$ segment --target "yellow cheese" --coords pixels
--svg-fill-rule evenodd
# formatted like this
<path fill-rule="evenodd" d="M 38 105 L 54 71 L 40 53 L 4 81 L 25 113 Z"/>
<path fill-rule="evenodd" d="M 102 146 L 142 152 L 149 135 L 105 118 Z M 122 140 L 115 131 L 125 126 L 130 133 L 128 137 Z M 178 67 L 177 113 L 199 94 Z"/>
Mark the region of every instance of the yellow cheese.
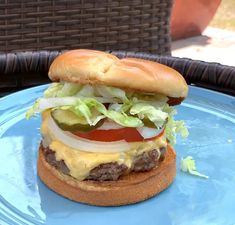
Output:
<path fill-rule="evenodd" d="M 102 153 L 91 153 L 75 150 L 68 147 L 62 143 L 58 141 L 53 141 L 50 145 L 50 149 L 56 152 L 56 160 L 64 160 L 66 164 L 70 170 L 70 175 L 76 178 L 77 179 L 81 180 L 88 176 L 89 175 L 89 171 L 97 166 L 102 163 L 117 162 L 118 162 L 120 157 L 120 153 L 112 153 L 108 154 Z"/>
<path fill-rule="evenodd" d="M 48 122 L 49 112 L 45 112 L 43 115 L 43 120 L 41 128 L 41 131 L 44 143 L 49 146 L 49 148 L 55 152 L 56 160 L 64 160 L 65 164 L 66 164 L 70 171 L 70 175 L 78 180 L 82 180 L 86 178 L 89 174 L 90 170 L 91 170 L 101 164 L 105 163 L 116 162 L 119 164 L 125 164 L 129 168 L 131 167 L 134 157 L 143 153 L 154 149 L 158 149 L 162 147 L 166 147 L 167 144 L 166 139 L 164 134 L 161 137 L 154 140 L 143 142 L 138 142 L 130 143 L 130 148 L 127 152 L 107 153 L 97 153 L 80 151 L 79 149 L 74 149 L 64 144 L 58 140 L 56 140 L 50 132 L 48 128 Z"/>

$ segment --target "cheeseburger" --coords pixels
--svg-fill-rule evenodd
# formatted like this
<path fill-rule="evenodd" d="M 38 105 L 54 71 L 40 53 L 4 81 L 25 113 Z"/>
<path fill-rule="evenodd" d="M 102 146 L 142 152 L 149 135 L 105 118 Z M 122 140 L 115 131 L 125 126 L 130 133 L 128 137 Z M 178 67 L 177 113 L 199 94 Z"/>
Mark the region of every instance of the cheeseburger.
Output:
<path fill-rule="evenodd" d="M 175 178 L 176 172 L 176 156 L 172 146 L 175 142 L 176 133 L 180 133 L 185 138 L 188 133 L 183 121 L 175 121 L 173 117 L 176 112 L 172 105 L 180 104 L 187 95 L 188 87 L 183 77 L 176 71 L 168 67 L 155 62 L 133 58 L 120 59 L 113 55 L 99 51 L 79 49 L 66 52 L 57 57 L 50 66 L 49 77 L 53 82 L 40 98 L 36 101 L 31 109 L 26 114 L 27 119 L 39 111 L 42 115 L 41 135 L 42 137 L 39 149 L 38 164 L 38 174 L 42 181 L 51 189 L 61 195 L 72 200 L 93 205 L 108 206 L 131 204 L 150 198 L 167 188 Z"/>

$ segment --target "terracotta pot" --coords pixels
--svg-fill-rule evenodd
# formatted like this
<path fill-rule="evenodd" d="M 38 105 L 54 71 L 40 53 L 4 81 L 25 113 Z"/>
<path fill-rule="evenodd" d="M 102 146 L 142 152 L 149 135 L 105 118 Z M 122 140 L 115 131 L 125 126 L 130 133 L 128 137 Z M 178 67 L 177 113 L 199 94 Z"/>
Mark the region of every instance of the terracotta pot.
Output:
<path fill-rule="evenodd" d="M 205 28 L 206 28 L 216 12 L 217 9 L 221 2 L 221 0 L 175 0 L 174 3 L 172 12 L 171 23 L 171 35 L 173 40 L 179 39 L 192 36 L 200 35 Z"/>

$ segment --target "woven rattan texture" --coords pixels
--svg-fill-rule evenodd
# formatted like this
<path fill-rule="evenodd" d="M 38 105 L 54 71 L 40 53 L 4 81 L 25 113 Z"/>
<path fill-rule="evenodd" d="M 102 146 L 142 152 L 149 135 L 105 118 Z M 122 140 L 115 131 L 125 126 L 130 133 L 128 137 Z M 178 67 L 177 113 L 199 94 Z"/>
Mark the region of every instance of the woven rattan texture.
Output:
<path fill-rule="evenodd" d="M 124 0 L 31 0 L 0 0 L 0 51 L 4 52 L 15 51 L 40 50 L 54 50 L 84 48 L 106 50 L 111 49 L 147 52 L 165 55 L 170 55 L 170 49 L 169 21 L 172 5 L 172 0 L 132 0 L 128 1 Z"/>
<path fill-rule="evenodd" d="M 50 51 L 41 51 L 39 52 L 31 52 L 0 54 L 0 96 L 25 88 L 49 82 L 47 74 L 48 73 L 48 69 L 54 58 L 61 53 L 57 51 L 48 52 Z M 156 61 L 169 66 L 180 72 L 185 78 L 188 84 L 192 84 L 230 94 L 235 96 L 235 67 L 227 66 L 216 63 L 210 63 L 194 60 L 177 58 L 168 56 L 162 56 L 153 54 L 116 51 L 117 52 L 111 52 L 121 58 L 126 57 L 131 57 L 142 58 L 154 61 Z"/>

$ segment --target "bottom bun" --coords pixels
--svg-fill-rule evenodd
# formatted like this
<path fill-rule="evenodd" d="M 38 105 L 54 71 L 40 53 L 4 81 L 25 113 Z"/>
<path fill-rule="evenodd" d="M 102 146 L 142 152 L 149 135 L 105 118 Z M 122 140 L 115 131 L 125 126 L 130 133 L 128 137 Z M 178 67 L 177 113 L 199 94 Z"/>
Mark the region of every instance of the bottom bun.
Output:
<path fill-rule="evenodd" d="M 176 173 L 176 158 L 175 151 L 169 146 L 168 146 L 165 157 L 159 166 L 147 172 L 130 173 L 129 175 L 123 176 L 117 181 L 106 181 L 102 182 L 89 180 L 83 181 L 78 181 L 70 176 L 63 174 L 46 162 L 44 157 L 43 150 L 39 148 L 38 169 L 38 174 L 42 181 L 51 189 L 61 195 L 74 201 L 75 201 L 92 205 L 103 206 L 114 206 L 131 204 L 145 200 L 157 194 L 167 188 L 174 180 Z"/>

